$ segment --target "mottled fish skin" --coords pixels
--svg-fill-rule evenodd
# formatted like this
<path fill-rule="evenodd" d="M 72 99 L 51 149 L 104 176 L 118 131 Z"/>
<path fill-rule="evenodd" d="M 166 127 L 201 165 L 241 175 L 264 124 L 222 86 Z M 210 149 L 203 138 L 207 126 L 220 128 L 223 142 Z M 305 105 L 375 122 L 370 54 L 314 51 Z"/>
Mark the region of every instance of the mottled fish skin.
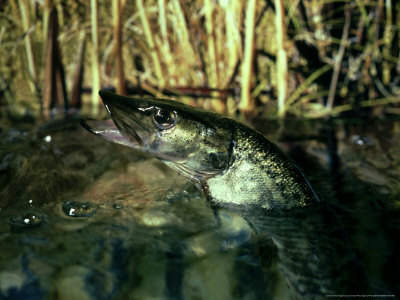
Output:
<path fill-rule="evenodd" d="M 297 207 L 305 207 L 319 202 L 319 198 L 304 175 L 294 163 L 279 149 L 272 143 L 259 133 L 233 120 L 226 118 L 220 121 L 220 126 L 225 126 L 231 129 L 233 138 L 235 145 L 232 150 L 232 156 L 231 165 L 223 172 L 211 178 L 206 181 L 206 188 L 214 202 L 221 204 L 243 204 L 261 207 L 267 209 L 291 209 Z"/>
<path fill-rule="evenodd" d="M 193 180 L 200 185 L 213 203 L 219 206 L 234 204 L 256 206 L 266 209 L 290 209 L 309 206 L 319 202 L 318 197 L 301 171 L 287 156 L 261 134 L 240 123 L 221 115 L 199 109 L 170 100 L 151 98 L 130 98 L 117 95 L 108 92 L 100 91 L 100 95 L 108 111 L 116 126 L 83 123 L 85 127 L 93 133 L 102 136 L 108 140 L 125 145 L 150 154 L 164 161 L 167 165 Z M 171 121 L 171 124 L 155 124 L 157 118 L 163 121 Z"/>

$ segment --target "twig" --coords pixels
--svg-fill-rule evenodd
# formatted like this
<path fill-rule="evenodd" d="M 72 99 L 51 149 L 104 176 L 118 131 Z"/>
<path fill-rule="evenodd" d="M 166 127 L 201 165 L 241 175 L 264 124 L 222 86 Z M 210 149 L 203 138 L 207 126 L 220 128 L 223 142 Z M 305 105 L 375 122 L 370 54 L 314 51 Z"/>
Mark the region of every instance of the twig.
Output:
<path fill-rule="evenodd" d="M 303 91 L 307 88 L 319 77 L 328 71 L 333 67 L 329 65 L 324 65 L 324 66 L 314 72 L 305 80 L 302 83 L 293 93 L 287 100 L 285 104 L 286 107 L 285 110 L 289 109 L 289 108 L 300 96 Z"/>
<path fill-rule="evenodd" d="M 389 98 L 371 99 L 363 101 L 358 104 L 361 107 L 372 107 L 390 104 L 400 103 L 400 98 L 398 97 L 387 97 Z M 334 116 L 338 115 L 343 112 L 352 110 L 355 107 L 351 104 L 347 104 L 339 106 L 338 106 L 332 109 L 331 114 Z"/>
<path fill-rule="evenodd" d="M 328 100 L 327 98 L 326 109 L 331 110 L 333 106 L 339 74 L 348 38 L 349 31 L 351 18 L 351 7 L 347 6 L 345 13 L 345 22 L 342 34 L 339 50 L 335 58 L 335 60 L 333 72 L 330 86 L 329 91 Z"/>

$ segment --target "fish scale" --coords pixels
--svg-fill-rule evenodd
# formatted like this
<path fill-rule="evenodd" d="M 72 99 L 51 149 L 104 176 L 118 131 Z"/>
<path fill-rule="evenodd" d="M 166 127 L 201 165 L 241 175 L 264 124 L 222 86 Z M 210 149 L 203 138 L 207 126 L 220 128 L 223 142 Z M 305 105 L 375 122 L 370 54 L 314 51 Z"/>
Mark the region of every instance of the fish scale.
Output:
<path fill-rule="evenodd" d="M 235 146 L 233 150 L 233 162 L 227 170 L 206 181 L 209 190 L 215 202 L 222 203 L 226 202 L 240 204 L 255 204 L 267 209 L 276 208 L 281 208 L 290 209 L 296 207 L 302 207 L 314 204 L 319 202 L 318 197 L 300 170 L 291 162 L 289 158 L 274 145 L 258 133 L 241 124 L 227 118 L 222 120 L 234 131 Z M 230 193 L 234 190 L 237 193 Z M 250 181 L 255 183 L 250 184 Z"/>

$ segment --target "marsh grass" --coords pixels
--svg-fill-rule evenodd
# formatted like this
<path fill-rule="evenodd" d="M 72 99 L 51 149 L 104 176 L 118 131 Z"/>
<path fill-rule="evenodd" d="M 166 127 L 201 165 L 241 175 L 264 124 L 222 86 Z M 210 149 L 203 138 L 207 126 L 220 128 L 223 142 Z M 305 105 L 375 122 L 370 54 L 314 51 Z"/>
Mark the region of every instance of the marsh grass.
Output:
<path fill-rule="evenodd" d="M 78 2 L 70 0 L 50 1 L 11 0 L 1 5 L 0 32 L 0 108 L 2 113 L 9 111 L 19 114 L 53 109 L 64 101 L 43 98 L 42 93 L 48 84 L 55 85 L 60 83 L 46 79 L 54 77 L 46 64 L 48 50 L 51 11 L 56 8 L 59 27 L 57 39 L 60 55 L 59 62 L 65 71 L 65 85 L 69 92 L 66 98 L 70 106 L 79 108 L 82 100 L 84 107 L 90 105 L 92 114 L 97 115 L 100 101 L 97 92 L 100 88 L 108 88 L 122 94 L 154 95 L 160 97 L 171 97 L 184 102 L 232 115 L 239 111 L 248 115 L 263 114 L 273 117 L 320 117 L 369 111 L 373 113 L 375 107 L 380 107 L 382 113 L 398 114 L 400 90 L 400 2 L 392 0 L 367 1 L 279 0 L 270 1 L 196 0 L 105 1 L 99 0 Z M 92 100 L 81 96 L 81 91 L 92 91 Z"/>
<path fill-rule="evenodd" d="M 100 79 L 99 51 L 98 16 L 98 0 L 91 0 L 90 2 L 91 8 L 90 13 L 91 11 L 91 38 L 92 42 L 91 46 L 92 52 L 91 51 L 92 74 L 92 112 L 95 116 L 97 114 L 99 105 L 99 97 L 97 91 L 101 88 Z"/>

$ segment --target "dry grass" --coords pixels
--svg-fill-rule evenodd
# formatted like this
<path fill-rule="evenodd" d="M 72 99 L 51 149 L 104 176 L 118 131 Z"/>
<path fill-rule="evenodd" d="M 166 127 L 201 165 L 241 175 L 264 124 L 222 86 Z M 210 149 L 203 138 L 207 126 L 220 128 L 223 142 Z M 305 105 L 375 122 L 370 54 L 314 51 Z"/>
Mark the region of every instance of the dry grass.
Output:
<path fill-rule="evenodd" d="M 13 113 L 43 110 L 42 95 L 49 74 L 45 66 L 50 10 L 55 7 L 58 13 L 59 29 L 58 40 L 61 52 L 60 63 L 65 67 L 66 79 L 64 83 L 75 97 L 78 90 L 75 78 L 84 68 L 83 85 L 92 89 L 92 101 L 84 100 L 84 104 L 91 104 L 93 114 L 97 114 L 99 99 L 96 92 L 101 88 L 114 88 L 122 94 L 134 91 L 164 97 L 174 95 L 178 100 L 233 115 L 238 110 L 248 114 L 265 113 L 272 116 L 318 117 L 368 109 L 373 110 L 375 106 L 385 106 L 389 113 L 397 110 L 400 94 L 400 3 L 394 0 L 376 1 L 276 0 L 267 2 L 258 0 L 241 1 L 225 0 L 218 1 L 204 0 L 191 1 L 181 0 L 125 1 L 127 0 L 78 2 L 70 0 L 56 1 L 43 1 L 11 0 L 1 5 L 0 30 L 0 103 L 6 104 Z M 80 51 L 82 43 L 81 37 L 87 39 L 88 51 Z M 63 103 L 59 100 L 53 99 L 52 103 Z M 78 53 L 84 59 L 77 59 Z"/>

